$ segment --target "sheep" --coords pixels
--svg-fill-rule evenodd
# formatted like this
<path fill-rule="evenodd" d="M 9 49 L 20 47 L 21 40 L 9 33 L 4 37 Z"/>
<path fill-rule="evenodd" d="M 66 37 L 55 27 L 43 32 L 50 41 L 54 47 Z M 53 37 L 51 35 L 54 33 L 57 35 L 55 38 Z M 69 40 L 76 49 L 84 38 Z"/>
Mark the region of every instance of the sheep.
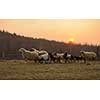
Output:
<path fill-rule="evenodd" d="M 95 60 L 97 56 L 95 52 L 92 52 L 80 51 L 80 56 L 83 58 L 84 62 L 85 64 L 87 60 Z"/>
<path fill-rule="evenodd" d="M 20 47 L 19 52 L 23 53 L 22 54 L 23 59 L 28 60 L 32 60 L 36 62 L 39 60 L 39 56 L 37 52 L 35 51 L 30 51 L 23 48 L 21 48 Z"/>

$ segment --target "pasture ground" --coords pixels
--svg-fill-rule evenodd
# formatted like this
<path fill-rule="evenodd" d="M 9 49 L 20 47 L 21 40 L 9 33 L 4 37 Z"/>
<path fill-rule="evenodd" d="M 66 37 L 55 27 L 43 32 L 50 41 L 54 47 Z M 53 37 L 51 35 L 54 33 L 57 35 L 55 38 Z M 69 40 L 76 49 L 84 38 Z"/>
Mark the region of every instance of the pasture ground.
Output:
<path fill-rule="evenodd" d="M 7 60 L 3 61 L 0 61 L 0 80 L 99 80 L 100 78 L 100 61 L 97 61 L 95 62 L 90 65 L 82 64 L 83 63 L 78 64 L 80 63 L 63 64 L 36 64 L 32 62 L 30 62 L 26 63 L 25 61 L 21 60 Z"/>

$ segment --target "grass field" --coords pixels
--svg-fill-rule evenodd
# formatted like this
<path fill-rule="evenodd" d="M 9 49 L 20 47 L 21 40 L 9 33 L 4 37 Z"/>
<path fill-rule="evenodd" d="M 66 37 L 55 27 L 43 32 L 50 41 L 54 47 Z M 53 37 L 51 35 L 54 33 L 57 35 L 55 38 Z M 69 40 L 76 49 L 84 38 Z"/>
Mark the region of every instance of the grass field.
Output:
<path fill-rule="evenodd" d="M 91 64 L 91 65 L 82 64 L 81 62 L 81 64 L 77 63 L 67 64 L 37 64 L 30 62 L 27 63 L 21 60 L 9 60 L 5 61 L 0 61 L 0 80 L 95 80 L 100 79 L 100 63 L 99 61 Z"/>

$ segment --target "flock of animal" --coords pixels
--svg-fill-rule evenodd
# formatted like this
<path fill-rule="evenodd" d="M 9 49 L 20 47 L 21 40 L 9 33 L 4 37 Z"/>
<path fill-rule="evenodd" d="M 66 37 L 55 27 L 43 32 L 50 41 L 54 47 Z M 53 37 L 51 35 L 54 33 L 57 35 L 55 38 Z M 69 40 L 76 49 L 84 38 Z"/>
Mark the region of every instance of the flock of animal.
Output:
<path fill-rule="evenodd" d="M 25 61 L 30 60 L 35 61 L 33 62 L 46 63 L 66 63 L 77 62 L 81 62 L 79 61 L 86 63 L 86 62 L 92 60 L 90 61 L 96 60 L 97 56 L 95 52 L 92 52 L 80 51 L 80 56 L 74 56 L 70 54 L 66 53 L 68 52 L 62 53 L 56 53 L 58 52 L 54 53 L 48 53 L 47 51 L 43 50 L 40 51 L 34 48 L 30 49 L 32 50 L 27 50 L 24 48 L 20 48 L 19 51 L 19 53 L 20 51 L 23 58 Z"/>

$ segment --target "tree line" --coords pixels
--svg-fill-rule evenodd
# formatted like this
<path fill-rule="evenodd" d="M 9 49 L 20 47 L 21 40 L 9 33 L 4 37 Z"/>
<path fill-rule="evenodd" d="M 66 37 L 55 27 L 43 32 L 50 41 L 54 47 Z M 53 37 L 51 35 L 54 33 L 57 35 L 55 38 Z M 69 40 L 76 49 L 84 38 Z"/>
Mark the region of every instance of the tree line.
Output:
<path fill-rule="evenodd" d="M 64 52 L 68 51 L 66 52 L 73 54 L 71 55 L 75 55 L 78 56 L 80 51 L 83 50 L 88 51 L 92 51 L 97 53 L 99 59 L 100 57 L 100 50 L 99 48 L 100 46 L 94 45 L 90 44 L 92 45 L 84 44 L 85 45 L 79 44 L 67 43 L 55 41 L 53 40 L 48 40 L 41 38 L 37 38 L 39 39 L 35 38 L 22 36 L 18 35 L 15 33 L 11 33 L 7 31 L 3 30 L 0 30 L 0 57 L 5 57 L 5 53 L 9 58 L 11 55 L 9 54 L 15 54 L 13 55 L 12 56 L 12 58 L 17 55 L 19 56 L 18 49 L 23 47 L 24 48 L 31 50 L 29 49 L 34 48 L 41 50 L 47 50 L 49 52 Z"/>

